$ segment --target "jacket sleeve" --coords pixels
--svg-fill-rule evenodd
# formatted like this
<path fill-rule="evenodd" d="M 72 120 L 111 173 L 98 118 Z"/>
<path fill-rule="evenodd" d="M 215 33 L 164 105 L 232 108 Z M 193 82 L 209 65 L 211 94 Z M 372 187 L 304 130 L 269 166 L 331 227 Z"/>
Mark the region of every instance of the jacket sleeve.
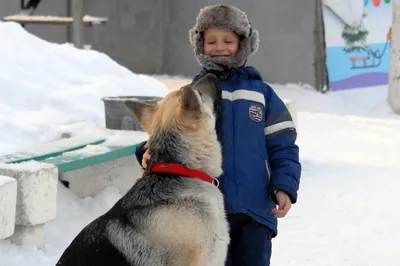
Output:
<path fill-rule="evenodd" d="M 297 136 L 295 125 L 292 119 L 292 117 L 284 103 L 269 85 L 265 84 L 266 114 L 264 131 L 269 159 L 271 180 L 270 180 L 269 193 L 276 204 L 277 202 L 275 191 L 284 191 L 289 195 L 290 199 L 293 204 L 297 202 L 297 192 L 299 187 L 301 172 L 301 165 L 299 161 L 299 147 L 295 144 Z"/>
<path fill-rule="evenodd" d="M 145 141 L 137 145 L 135 153 L 137 159 L 139 164 L 142 166 L 142 159 L 144 154 L 146 150 L 145 144 L 146 146 L 147 141 Z"/>

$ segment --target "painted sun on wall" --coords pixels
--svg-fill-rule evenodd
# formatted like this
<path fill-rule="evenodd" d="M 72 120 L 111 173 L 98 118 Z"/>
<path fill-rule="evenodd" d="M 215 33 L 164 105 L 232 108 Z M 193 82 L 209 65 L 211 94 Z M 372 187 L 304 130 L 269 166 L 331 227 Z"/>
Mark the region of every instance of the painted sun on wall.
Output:
<path fill-rule="evenodd" d="M 388 80 L 390 61 L 390 47 L 392 16 L 392 0 L 324 0 L 323 12 L 325 27 L 325 34 L 327 54 L 327 64 L 330 89 L 334 91 L 382 85 L 388 84 Z"/>

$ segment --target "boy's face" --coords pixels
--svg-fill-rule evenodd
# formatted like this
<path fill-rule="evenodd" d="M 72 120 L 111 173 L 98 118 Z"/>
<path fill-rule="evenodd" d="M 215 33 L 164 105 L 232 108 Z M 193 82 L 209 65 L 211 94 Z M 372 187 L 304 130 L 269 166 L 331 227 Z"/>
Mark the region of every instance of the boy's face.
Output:
<path fill-rule="evenodd" d="M 204 32 L 204 36 L 203 53 L 206 55 L 214 57 L 215 56 L 234 56 L 237 52 L 239 48 L 239 36 L 231 30 L 229 29 L 213 28 L 209 28 Z"/>

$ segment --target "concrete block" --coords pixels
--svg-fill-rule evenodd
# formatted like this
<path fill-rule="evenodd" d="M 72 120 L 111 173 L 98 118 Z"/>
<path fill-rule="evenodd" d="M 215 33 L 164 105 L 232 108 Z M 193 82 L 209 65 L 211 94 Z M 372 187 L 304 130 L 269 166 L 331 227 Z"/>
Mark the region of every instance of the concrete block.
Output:
<path fill-rule="evenodd" d="M 17 188 L 17 181 L 13 178 L 6 176 L 0 176 L 0 239 L 4 239 L 10 236 L 14 233 L 15 221 L 16 210 Z"/>
<path fill-rule="evenodd" d="M 141 168 L 137 161 L 135 155 L 120 157 L 120 158 L 86 167 L 71 171 L 62 173 L 60 175 L 60 180 L 67 181 L 72 192 L 78 196 L 83 198 L 96 195 L 108 186 L 112 186 L 117 188 L 121 194 L 125 194 L 141 176 Z"/>
<path fill-rule="evenodd" d="M 20 225 L 29 226 L 42 224 L 52 220 L 56 217 L 57 207 L 57 194 L 58 172 L 57 167 L 51 164 L 40 163 L 35 161 L 29 161 L 17 164 L 0 164 L 0 175 L 4 175 L 12 177 L 17 180 L 17 196 L 16 219 L 15 224 Z"/>

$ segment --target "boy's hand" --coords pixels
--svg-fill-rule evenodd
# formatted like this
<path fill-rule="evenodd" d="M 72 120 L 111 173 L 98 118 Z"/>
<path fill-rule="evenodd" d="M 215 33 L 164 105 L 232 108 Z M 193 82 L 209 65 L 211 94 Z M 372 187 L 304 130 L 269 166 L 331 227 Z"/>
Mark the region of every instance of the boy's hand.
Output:
<path fill-rule="evenodd" d="M 149 149 L 147 149 L 144 154 L 142 160 L 142 175 L 143 175 L 145 170 L 147 167 L 147 160 L 149 160 L 151 158 Z"/>
<path fill-rule="evenodd" d="M 291 207 L 291 201 L 289 197 L 286 193 L 282 191 L 278 191 L 276 194 L 276 198 L 278 203 L 278 209 L 274 208 L 273 211 L 276 217 L 281 218 L 285 217 Z"/>

